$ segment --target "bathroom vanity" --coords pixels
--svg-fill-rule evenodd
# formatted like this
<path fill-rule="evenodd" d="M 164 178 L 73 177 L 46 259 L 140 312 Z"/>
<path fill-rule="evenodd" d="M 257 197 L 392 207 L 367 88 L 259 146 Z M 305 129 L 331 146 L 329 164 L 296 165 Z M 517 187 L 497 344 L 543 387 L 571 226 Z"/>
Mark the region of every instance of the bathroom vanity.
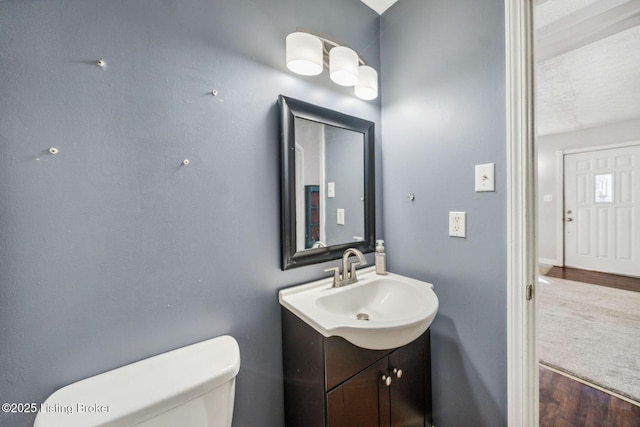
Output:
<path fill-rule="evenodd" d="M 390 272 L 384 275 L 377 275 L 372 267 L 358 270 L 356 278 L 354 265 L 349 274 L 347 261 L 353 250 L 349 249 L 344 253 L 342 273 L 331 277 L 281 290 L 278 295 L 282 309 L 282 330 L 286 425 L 312 427 L 422 427 L 431 426 L 430 326 L 438 311 L 439 303 L 432 284 Z M 341 285 L 340 279 L 348 279 L 349 284 Z"/>
<path fill-rule="evenodd" d="M 384 426 L 423 427 L 432 425 L 431 406 L 430 333 L 429 329 L 410 343 L 394 349 L 374 350 L 359 347 L 338 336 L 325 337 L 286 308 L 282 306 L 282 320 L 286 426 L 325 427 L 363 427 Z"/>

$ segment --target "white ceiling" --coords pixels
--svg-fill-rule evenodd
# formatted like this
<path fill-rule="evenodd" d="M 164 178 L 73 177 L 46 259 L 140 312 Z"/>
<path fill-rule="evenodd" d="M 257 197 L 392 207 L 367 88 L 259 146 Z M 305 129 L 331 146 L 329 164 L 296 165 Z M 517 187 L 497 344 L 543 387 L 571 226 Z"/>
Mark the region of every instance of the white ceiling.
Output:
<path fill-rule="evenodd" d="M 640 0 L 544 0 L 536 6 L 536 43 L 537 105 L 536 118 L 539 135 L 547 135 L 606 125 L 640 118 Z"/>
<path fill-rule="evenodd" d="M 535 16 L 536 26 L 535 42 L 536 48 L 536 119 L 538 135 L 548 135 L 607 125 L 636 119 L 640 121 L 640 0 L 536 0 Z M 398 0 L 360 0 L 380 15 Z"/>
<path fill-rule="evenodd" d="M 375 11 L 380 15 L 385 11 L 392 5 L 398 1 L 396 0 L 360 0 Z"/>

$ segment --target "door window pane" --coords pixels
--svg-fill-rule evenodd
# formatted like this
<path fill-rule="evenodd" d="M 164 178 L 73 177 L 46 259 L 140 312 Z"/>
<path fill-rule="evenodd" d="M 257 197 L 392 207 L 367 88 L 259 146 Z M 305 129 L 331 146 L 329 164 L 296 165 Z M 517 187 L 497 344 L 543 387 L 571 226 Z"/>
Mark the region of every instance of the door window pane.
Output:
<path fill-rule="evenodd" d="M 595 192 L 594 199 L 596 203 L 613 203 L 613 174 L 601 174 L 599 175 L 595 175 L 594 180 L 594 188 Z"/>

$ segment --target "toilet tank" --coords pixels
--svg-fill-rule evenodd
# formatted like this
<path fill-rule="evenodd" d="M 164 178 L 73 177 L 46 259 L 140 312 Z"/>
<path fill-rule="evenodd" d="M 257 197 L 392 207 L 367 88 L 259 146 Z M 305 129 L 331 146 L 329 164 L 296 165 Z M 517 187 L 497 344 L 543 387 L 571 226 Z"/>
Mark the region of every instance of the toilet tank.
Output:
<path fill-rule="evenodd" d="M 235 390 L 235 378 L 240 368 L 240 352 L 236 340 L 230 336 L 221 336 L 151 357 L 77 382 L 62 388 L 52 394 L 42 405 L 34 423 L 34 427 L 91 427 L 95 426 L 116 427 L 231 427 Z"/>

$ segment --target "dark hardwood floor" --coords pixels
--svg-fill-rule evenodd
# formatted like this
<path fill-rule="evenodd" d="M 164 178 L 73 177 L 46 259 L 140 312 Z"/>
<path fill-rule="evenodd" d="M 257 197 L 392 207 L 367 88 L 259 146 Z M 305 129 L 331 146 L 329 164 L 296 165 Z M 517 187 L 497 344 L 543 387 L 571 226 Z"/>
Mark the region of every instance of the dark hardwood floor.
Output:
<path fill-rule="evenodd" d="M 540 365 L 540 427 L 640 427 L 640 407 L 631 403 L 608 394 L 546 368 Z"/>
<path fill-rule="evenodd" d="M 549 369 L 541 365 L 539 370 L 540 376 L 540 427 L 640 427 L 640 406 L 616 397 Z M 636 278 L 565 267 L 553 267 L 544 275 L 552 277 L 609 287 L 640 292 L 640 278 Z"/>
<path fill-rule="evenodd" d="M 640 278 L 631 277 L 591 271 L 565 267 L 558 267 L 554 266 L 545 274 L 546 276 L 581 282 L 616 288 L 640 292 Z"/>

